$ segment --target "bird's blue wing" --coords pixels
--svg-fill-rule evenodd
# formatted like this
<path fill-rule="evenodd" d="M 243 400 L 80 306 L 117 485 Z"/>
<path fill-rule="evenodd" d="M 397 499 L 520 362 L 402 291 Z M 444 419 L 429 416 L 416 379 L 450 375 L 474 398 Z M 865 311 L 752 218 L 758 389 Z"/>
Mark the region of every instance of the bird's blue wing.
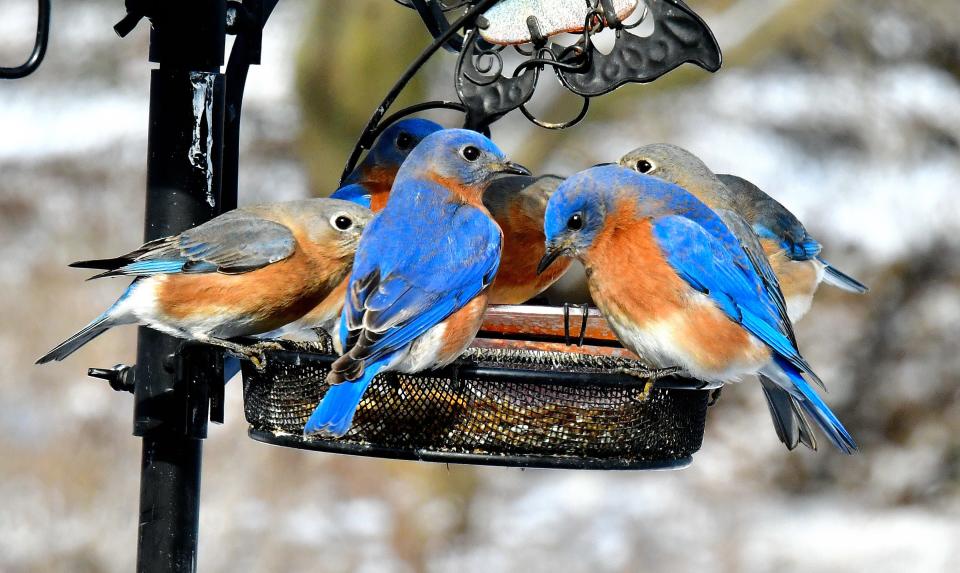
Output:
<path fill-rule="evenodd" d="M 362 363 L 376 361 L 402 348 L 469 302 L 491 283 L 499 265 L 501 242 L 500 230 L 486 214 L 472 206 L 445 200 L 446 193 L 439 190 L 420 194 L 406 192 L 398 195 L 411 204 L 382 213 L 368 228 L 361 240 L 349 286 L 342 322 L 346 353 L 337 366 L 345 372 L 362 373 Z M 430 217 L 430 228 L 411 227 L 408 218 L 401 216 L 407 209 L 417 209 Z M 419 181 L 410 185 L 430 185 Z"/>
<path fill-rule="evenodd" d="M 769 346 L 776 352 L 805 372 L 813 372 L 792 341 L 774 303 L 762 285 L 762 280 L 752 269 L 743 252 L 727 248 L 696 222 L 681 216 L 668 216 L 655 220 L 653 227 L 655 238 L 671 267 L 691 286 L 710 297 L 727 315 Z"/>
<path fill-rule="evenodd" d="M 362 184 L 356 183 L 340 186 L 330 197 L 336 199 L 346 200 L 367 208 L 371 208 L 371 194 Z"/>
<path fill-rule="evenodd" d="M 785 251 L 790 259 L 797 261 L 808 260 L 818 255 L 822 249 L 822 245 L 807 233 L 801 225 L 795 232 L 789 233 L 783 231 L 783 225 L 768 226 L 763 220 L 758 220 L 752 224 L 753 231 L 760 237 L 773 240 Z"/>
<path fill-rule="evenodd" d="M 733 210 L 719 209 L 715 211 L 722 220 L 729 231 L 737 240 L 752 268 L 761 280 L 764 290 L 775 307 L 778 321 L 792 343 L 796 346 L 796 341 L 792 326 L 789 320 L 786 302 L 780 286 L 779 280 L 774 272 L 757 236 L 747 221 Z"/>

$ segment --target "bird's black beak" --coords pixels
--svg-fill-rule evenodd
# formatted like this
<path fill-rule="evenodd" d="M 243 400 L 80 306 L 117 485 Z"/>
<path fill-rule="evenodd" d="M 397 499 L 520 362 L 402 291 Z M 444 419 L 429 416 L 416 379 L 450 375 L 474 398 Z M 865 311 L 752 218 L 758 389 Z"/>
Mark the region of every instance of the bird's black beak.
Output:
<path fill-rule="evenodd" d="M 509 161 L 503 161 L 500 165 L 496 172 L 517 175 L 523 175 L 528 176 L 532 175 L 529 169 L 517 163 Z"/>
<path fill-rule="evenodd" d="M 537 268 L 537 275 L 541 274 L 558 258 L 568 252 L 568 249 L 564 247 L 558 247 L 551 245 L 547 245 L 546 253 L 545 254 L 540 261 Z"/>
<path fill-rule="evenodd" d="M 610 162 L 606 162 L 602 163 L 599 163 L 592 166 L 591 168 L 606 166 L 617 165 L 616 163 Z"/>

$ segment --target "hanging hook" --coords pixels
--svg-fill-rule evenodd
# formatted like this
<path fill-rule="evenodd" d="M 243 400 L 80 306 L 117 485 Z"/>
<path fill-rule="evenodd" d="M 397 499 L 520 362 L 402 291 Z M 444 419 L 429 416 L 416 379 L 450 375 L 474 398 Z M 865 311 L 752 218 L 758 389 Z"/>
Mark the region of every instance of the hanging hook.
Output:
<path fill-rule="evenodd" d="M 34 72 L 40 65 L 45 55 L 48 43 L 50 22 L 50 0 L 38 0 L 37 30 L 35 44 L 32 52 L 25 63 L 16 67 L 0 67 L 0 79 L 17 79 L 25 77 Z"/>

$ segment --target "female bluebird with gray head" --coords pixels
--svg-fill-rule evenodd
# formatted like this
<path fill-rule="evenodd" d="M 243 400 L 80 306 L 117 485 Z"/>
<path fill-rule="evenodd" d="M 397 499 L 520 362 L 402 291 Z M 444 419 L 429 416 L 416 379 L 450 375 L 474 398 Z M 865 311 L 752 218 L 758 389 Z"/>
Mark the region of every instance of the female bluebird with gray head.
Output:
<path fill-rule="evenodd" d="M 383 131 L 363 160 L 347 177 L 340 188 L 331 195 L 332 198 L 348 200 L 369 208 L 376 214 L 384 208 L 398 170 L 411 151 L 427 136 L 444 128 L 440 125 L 430 120 L 418 118 L 409 118 L 398 121 Z"/>
<path fill-rule="evenodd" d="M 544 242 L 543 225 L 545 209 L 550 196 L 564 179 L 553 175 L 544 175 L 539 177 L 525 176 L 513 176 L 501 177 L 492 182 L 483 195 L 483 202 L 502 230 L 504 240 L 500 269 L 490 290 L 489 299 L 490 304 L 521 304 L 540 294 L 560 278 L 570 265 L 570 258 L 560 259 L 542 274 L 537 274 L 537 265 L 544 254 Z"/>
<path fill-rule="evenodd" d="M 328 296 L 348 275 L 359 237 L 372 216 L 369 210 L 349 202 L 335 199 L 310 199 L 238 208 L 180 234 L 151 241 L 131 253 L 116 258 L 76 262 L 70 266 L 105 270 L 92 278 L 111 276 L 132 276 L 136 278 L 117 301 L 90 324 L 38 360 L 38 364 L 63 359 L 94 338 L 116 325 L 140 324 L 174 336 L 220 346 L 262 367 L 264 345 L 244 346 L 225 339 L 267 332 L 297 319 Z"/>
<path fill-rule="evenodd" d="M 545 268 L 557 257 L 564 254 L 578 257 L 586 268 L 591 295 L 622 343 L 656 368 L 679 367 L 701 381 L 722 383 L 737 380 L 741 375 L 761 373 L 783 390 L 843 453 L 856 451 L 855 441 L 804 378 L 818 379 L 789 336 L 789 323 L 737 240 L 715 212 L 679 186 L 616 166 L 600 166 L 580 173 L 563 182 L 548 204 L 545 223 L 548 249 L 540 268 Z"/>
<path fill-rule="evenodd" d="M 443 129 L 441 125 L 428 120 L 417 118 L 407 118 L 393 124 L 383 131 L 365 157 L 344 181 L 344 185 L 335 191 L 330 197 L 349 201 L 370 209 L 375 213 L 381 211 L 385 206 L 398 169 L 412 150 L 427 135 Z M 299 319 L 276 330 L 263 334 L 263 338 L 285 338 L 299 340 L 316 340 L 320 329 L 332 335 L 335 345 L 339 342 L 336 335 L 336 326 L 341 312 L 347 284 L 345 279 L 322 302 Z"/>
<path fill-rule="evenodd" d="M 778 279 L 791 320 L 796 323 L 809 309 L 815 292 L 821 280 L 850 292 L 863 293 L 867 291 L 866 286 L 831 266 L 819 256 L 822 246 L 809 235 L 797 218 L 780 204 L 750 183 L 738 177 L 727 175 L 716 176 L 699 158 L 683 148 L 669 144 L 658 143 L 639 147 L 620 158 L 621 165 L 680 185 L 715 210 L 729 210 L 743 220 L 759 238 L 759 245 Z"/>
<path fill-rule="evenodd" d="M 496 275 L 500 259 L 501 232 L 482 202 L 482 193 L 495 176 L 505 173 L 530 175 L 528 171 L 506 160 L 503 153 L 486 137 L 471 131 L 452 129 L 431 134 L 416 147 L 400 169 L 385 209 L 375 218 L 361 238 L 348 287 L 339 331 L 345 353 L 334 363 L 326 380 L 331 386 L 305 425 L 304 435 L 321 434 L 341 436 L 350 429 L 355 412 L 370 382 L 379 372 L 392 371 L 411 373 L 442 366 L 454 360 L 471 342 L 479 328 L 487 301 L 487 290 Z"/>
<path fill-rule="evenodd" d="M 849 292 L 864 294 L 870 289 L 864 284 L 834 267 L 820 256 L 822 245 L 810 235 L 799 220 L 781 204 L 752 183 L 738 176 L 721 174 L 717 176 L 732 193 L 737 211 L 743 214 L 757 234 L 774 270 L 780 279 L 791 317 L 795 321 L 799 320 L 809 309 L 818 286 L 822 282 Z"/>

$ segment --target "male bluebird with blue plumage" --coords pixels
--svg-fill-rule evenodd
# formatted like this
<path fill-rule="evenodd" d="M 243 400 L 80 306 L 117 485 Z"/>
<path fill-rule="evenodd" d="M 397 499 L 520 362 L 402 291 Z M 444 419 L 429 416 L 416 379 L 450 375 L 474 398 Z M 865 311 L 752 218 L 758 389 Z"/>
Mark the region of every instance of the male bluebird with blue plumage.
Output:
<path fill-rule="evenodd" d="M 542 254 L 543 236 L 543 213 L 549 196 L 562 179 L 551 174 L 539 177 L 525 176 L 503 176 L 492 182 L 484 195 L 484 203 L 503 231 L 504 240 L 501 270 L 489 293 L 489 303 L 494 304 L 520 304 L 543 292 L 565 272 L 570 261 L 561 261 L 542 276 L 537 275 L 536 266 Z M 397 170 L 411 150 L 426 136 L 443 128 L 436 123 L 416 118 L 402 120 L 386 129 L 360 164 L 345 181 L 345 185 L 330 196 L 357 202 L 378 213 L 386 204 Z M 322 327 L 311 313 L 296 324 L 284 329 L 284 335 L 296 329 Z"/>
<path fill-rule="evenodd" d="M 546 214 L 547 253 L 540 266 L 545 269 L 558 255 L 576 256 L 586 267 L 590 294 L 623 344 L 655 368 L 678 367 L 703 382 L 731 382 L 746 374 L 761 374 L 789 397 L 788 407 L 796 407 L 801 423 L 811 418 L 837 448 L 846 453 L 855 452 L 857 444 L 804 377 L 819 381 L 791 338 L 789 322 L 771 289 L 759 274 L 738 240 L 714 211 L 680 186 L 614 165 L 591 168 L 566 180 L 550 199 Z"/>
<path fill-rule="evenodd" d="M 501 251 L 501 231 L 482 203 L 482 194 L 492 179 L 501 174 L 530 175 L 526 170 L 506 160 L 504 154 L 486 137 L 471 131 L 452 129 L 430 134 L 416 147 L 400 169 L 385 209 L 375 218 L 361 238 L 347 290 L 339 331 L 345 353 L 335 361 L 327 378 L 330 388 L 305 425 L 304 434 L 344 435 L 351 427 L 353 416 L 369 384 L 378 373 L 392 371 L 411 373 L 442 366 L 452 361 L 469 345 L 479 328 L 487 301 L 487 291 L 497 272 Z"/>
<path fill-rule="evenodd" d="M 237 208 L 180 234 L 151 241 L 131 253 L 117 258 L 77 262 L 70 266 L 105 270 L 93 278 L 109 276 L 134 276 L 134 281 L 113 305 L 83 329 L 39 359 L 38 364 L 63 359 L 111 327 L 126 324 L 141 324 L 174 336 L 220 346 L 262 366 L 265 344 L 245 346 L 226 339 L 264 333 L 297 319 L 324 300 L 348 275 L 359 237 L 372 216 L 370 211 L 353 203 L 334 199 L 310 199 Z"/>
<path fill-rule="evenodd" d="M 739 215 L 759 238 L 759 244 L 778 279 L 791 321 L 796 322 L 809 310 L 815 292 L 821 280 L 850 292 L 863 293 L 867 291 L 866 286 L 831 266 L 819 256 L 822 246 L 809 235 L 798 219 L 779 203 L 751 183 L 739 177 L 727 175 L 716 176 L 701 160 L 688 151 L 675 145 L 658 143 L 642 146 L 624 155 L 620 161 L 620 165 L 681 185 L 715 210 L 729 210 Z"/>
<path fill-rule="evenodd" d="M 432 133 L 442 130 L 442 126 L 432 121 L 420 118 L 407 118 L 391 125 L 383 131 L 365 157 L 347 177 L 340 188 L 331 195 L 332 198 L 349 200 L 366 207 L 377 213 L 385 207 L 392 186 L 398 170 L 409 154 L 424 138 Z"/>
<path fill-rule="evenodd" d="M 398 169 L 409 154 L 427 135 L 443 129 L 441 125 L 426 119 L 416 118 L 407 118 L 390 125 L 381 133 L 368 153 L 344 181 L 344 185 L 335 191 L 330 197 L 349 201 L 370 209 L 375 213 L 381 211 L 385 206 Z M 332 335 L 335 345 L 339 342 L 336 335 L 336 326 L 341 312 L 347 284 L 345 276 L 343 281 L 319 304 L 299 319 L 276 330 L 264 334 L 264 338 L 282 338 L 315 341 L 320 330 Z"/>

